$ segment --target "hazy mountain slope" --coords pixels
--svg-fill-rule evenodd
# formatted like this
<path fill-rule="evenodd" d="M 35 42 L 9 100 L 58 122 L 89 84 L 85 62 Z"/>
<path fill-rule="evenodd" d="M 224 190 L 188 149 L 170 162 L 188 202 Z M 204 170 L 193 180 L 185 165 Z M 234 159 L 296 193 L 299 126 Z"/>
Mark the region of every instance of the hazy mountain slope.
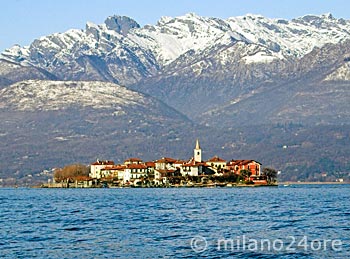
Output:
<path fill-rule="evenodd" d="M 268 49 L 259 45 L 249 44 L 232 39 L 229 45 L 216 46 L 216 48 L 210 48 L 198 55 L 191 52 L 186 54 L 182 57 L 175 61 L 165 69 L 163 74 L 146 79 L 141 81 L 137 84 L 131 86 L 132 89 L 136 89 L 147 93 L 160 99 L 193 118 L 200 116 L 203 112 L 211 109 L 228 101 L 232 98 L 251 92 L 278 75 L 281 70 L 288 65 L 291 61 L 277 59 L 267 62 L 261 62 L 247 64 L 245 58 L 250 55 L 257 55 L 255 53 L 266 54 L 266 57 L 279 56 L 279 53 L 274 53 Z"/>
<path fill-rule="evenodd" d="M 162 140 L 176 139 L 180 131 L 190 128 L 192 124 L 186 117 L 171 108 L 149 96 L 143 95 L 114 84 L 101 82 L 45 81 L 31 80 L 14 84 L 0 91 L 0 115 L 1 119 L 0 132 L 1 145 L 0 172 L 10 174 L 19 171 L 21 175 L 38 170 L 74 162 L 89 163 L 97 158 L 106 159 L 121 159 L 130 156 L 145 156 L 150 147 L 161 146 Z"/>
<path fill-rule="evenodd" d="M 225 127 L 237 122 L 248 125 L 254 124 L 275 123 L 281 123 L 290 122 L 308 124 L 350 124 L 350 111 L 348 103 L 350 99 L 350 82 L 347 77 L 347 71 L 350 53 L 350 40 L 341 44 L 335 45 L 327 45 L 320 49 L 316 49 L 296 63 L 293 63 L 282 70 L 280 76 L 270 83 L 262 84 L 257 90 L 253 91 L 248 94 L 239 96 L 221 107 L 215 109 L 206 113 L 203 117 L 203 122 L 210 125 L 214 125 L 218 124 Z"/>
<path fill-rule="evenodd" d="M 13 83 L 25 80 L 32 79 L 42 79 L 55 80 L 56 78 L 55 76 L 49 73 L 43 69 L 34 67 L 32 66 L 25 66 L 14 62 L 1 59 L 0 60 L 0 89 L 4 87 Z"/>

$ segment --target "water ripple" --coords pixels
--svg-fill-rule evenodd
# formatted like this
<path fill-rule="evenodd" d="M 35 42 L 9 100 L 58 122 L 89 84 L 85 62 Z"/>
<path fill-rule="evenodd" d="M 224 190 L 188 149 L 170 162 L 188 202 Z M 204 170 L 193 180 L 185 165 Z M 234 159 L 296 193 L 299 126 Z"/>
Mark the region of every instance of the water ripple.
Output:
<path fill-rule="evenodd" d="M 0 189 L 0 258 L 179 258 L 350 258 L 349 236 L 350 214 L 348 210 L 350 203 L 350 192 L 347 186 L 297 186 L 293 188 L 267 188 L 155 189 Z M 293 252 L 285 251 L 255 251 L 243 250 L 243 246 L 234 246 L 235 249 L 218 250 L 218 240 L 223 238 L 227 240 L 237 240 L 243 237 L 259 240 L 282 240 L 284 247 L 291 243 L 293 236 L 298 242 L 305 237 L 310 241 L 321 239 L 339 240 L 343 242 L 340 253 L 328 248 L 324 251 L 298 250 Z M 197 236 L 205 238 L 206 244 L 204 251 L 197 253 L 191 246 L 191 240 Z"/>

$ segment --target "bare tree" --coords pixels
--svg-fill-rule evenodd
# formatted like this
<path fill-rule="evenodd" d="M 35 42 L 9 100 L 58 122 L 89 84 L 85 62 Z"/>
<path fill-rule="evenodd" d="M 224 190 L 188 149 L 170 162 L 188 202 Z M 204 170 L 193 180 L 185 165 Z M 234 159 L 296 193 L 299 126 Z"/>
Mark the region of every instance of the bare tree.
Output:
<path fill-rule="evenodd" d="M 54 174 L 54 178 L 56 182 L 68 181 L 72 180 L 73 181 L 80 179 L 83 177 L 87 177 L 89 174 L 89 167 L 86 166 L 81 164 L 71 164 L 73 165 L 68 165 L 61 169 L 61 168 L 55 170 Z"/>

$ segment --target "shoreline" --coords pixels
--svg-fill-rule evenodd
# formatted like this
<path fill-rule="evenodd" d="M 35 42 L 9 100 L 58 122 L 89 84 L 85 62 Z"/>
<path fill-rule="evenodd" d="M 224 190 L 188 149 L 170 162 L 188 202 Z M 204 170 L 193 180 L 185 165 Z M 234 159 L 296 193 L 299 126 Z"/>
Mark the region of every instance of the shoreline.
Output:
<path fill-rule="evenodd" d="M 84 186 L 72 184 L 67 186 L 68 185 L 54 184 L 56 185 L 44 184 L 30 187 L 33 188 L 38 188 L 61 189 L 95 189 L 104 188 L 108 189 L 129 188 L 133 189 L 144 188 L 240 188 L 247 187 L 251 188 L 264 187 L 276 187 L 280 186 L 276 183 L 277 184 L 230 184 L 232 183 L 225 184 L 221 184 L 215 183 L 217 184 L 203 184 L 181 185 L 172 185 L 150 186 L 139 186 L 129 185 L 113 186 L 115 185 L 110 186 L 108 185 L 104 186 L 98 185 L 100 186 Z"/>
<path fill-rule="evenodd" d="M 297 182 L 291 181 L 288 181 L 284 182 L 279 182 L 278 185 L 343 185 L 350 184 L 350 182 Z"/>
<path fill-rule="evenodd" d="M 242 188 L 247 187 L 251 188 L 262 187 L 279 187 L 295 185 L 350 185 L 350 182 L 303 182 L 288 181 L 284 182 L 280 182 L 273 184 L 214 184 L 205 184 L 183 185 L 179 185 L 157 186 L 135 186 L 131 185 L 127 186 L 104 186 L 106 187 L 98 186 L 76 186 L 73 184 L 68 187 L 63 185 L 58 185 L 52 186 L 54 185 L 45 184 L 30 186 L 1 186 L 0 188 L 39 188 L 46 189 L 44 188 L 55 189 L 85 189 L 108 188 L 114 189 L 121 188 Z"/>

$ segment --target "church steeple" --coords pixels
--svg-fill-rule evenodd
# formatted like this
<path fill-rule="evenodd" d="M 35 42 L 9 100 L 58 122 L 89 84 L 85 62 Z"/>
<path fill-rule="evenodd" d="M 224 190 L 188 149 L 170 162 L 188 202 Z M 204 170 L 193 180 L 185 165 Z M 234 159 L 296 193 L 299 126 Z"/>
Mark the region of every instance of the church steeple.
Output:
<path fill-rule="evenodd" d="M 202 153 L 200 146 L 198 138 L 196 141 L 196 145 L 194 151 L 194 161 L 197 162 L 201 162 L 202 160 L 201 152 Z"/>
<path fill-rule="evenodd" d="M 199 140 L 197 138 L 196 142 L 196 146 L 195 149 L 200 149 Z"/>

